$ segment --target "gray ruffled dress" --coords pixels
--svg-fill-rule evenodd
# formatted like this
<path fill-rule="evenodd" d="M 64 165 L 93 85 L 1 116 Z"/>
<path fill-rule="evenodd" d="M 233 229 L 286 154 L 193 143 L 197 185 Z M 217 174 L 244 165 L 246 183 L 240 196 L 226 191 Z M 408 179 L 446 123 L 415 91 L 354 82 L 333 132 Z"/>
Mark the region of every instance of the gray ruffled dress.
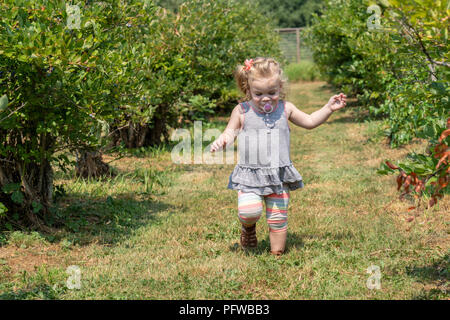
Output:
<path fill-rule="evenodd" d="M 229 178 L 228 189 L 237 190 L 244 192 L 252 192 L 259 195 L 268 195 L 274 193 L 280 194 L 285 189 L 293 190 L 304 187 L 302 177 L 294 166 L 290 159 L 290 129 L 285 109 L 285 101 L 279 100 L 278 104 L 270 114 L 256 109 L 247 102 L 240 103 L 244 116 L 244 126 L 237 136 L 238 150 L 238 162 Z"/>

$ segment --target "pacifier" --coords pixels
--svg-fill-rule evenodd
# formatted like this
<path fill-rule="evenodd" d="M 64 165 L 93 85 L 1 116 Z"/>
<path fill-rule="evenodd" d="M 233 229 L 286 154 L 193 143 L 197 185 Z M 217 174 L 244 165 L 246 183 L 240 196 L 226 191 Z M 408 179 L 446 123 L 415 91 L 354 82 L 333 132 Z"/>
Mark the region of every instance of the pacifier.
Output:
<path fill-rule="evenodd" d="M 266 113 L 271 113 L 273 111 L 273 107 L 270 103 L 266 103 L 264 106 L 264 108 L 263 108 Z"/>

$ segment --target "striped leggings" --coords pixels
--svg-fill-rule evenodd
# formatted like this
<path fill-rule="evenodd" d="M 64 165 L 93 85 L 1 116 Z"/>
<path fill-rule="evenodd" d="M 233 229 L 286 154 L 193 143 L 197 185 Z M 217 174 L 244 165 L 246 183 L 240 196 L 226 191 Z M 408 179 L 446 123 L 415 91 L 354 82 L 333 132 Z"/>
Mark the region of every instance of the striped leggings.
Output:
<path fill-rule="evenodd" d="M 266 205 L 266 219 L 269 226 L 269 232 L 279 232 L 287 230 L 287 212 L 290 195 L 289 190 L 285 188 L 282 194 L 278 194 L 274 193 L 269 195 L 263 196 L 250 192 L 246 193 L 239 190 L 238 193 L 238 217 L 241 223 L 245 226 L 252 226 L 260 219 L 263 209 L 263 201 Z"/>

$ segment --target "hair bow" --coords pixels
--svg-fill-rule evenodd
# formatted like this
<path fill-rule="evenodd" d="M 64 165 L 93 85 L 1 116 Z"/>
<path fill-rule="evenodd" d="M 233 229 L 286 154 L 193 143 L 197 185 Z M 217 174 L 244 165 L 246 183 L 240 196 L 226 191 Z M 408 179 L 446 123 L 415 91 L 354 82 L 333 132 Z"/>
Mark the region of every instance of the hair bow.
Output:
<path fill-rule="evenodd" d="M 246 59 L 244 65 L 245 63 L 245 67 L 244 70 L 246 71 L 250 70 L 250 69 L 252 66 L 254 61 L 252 60 L 254 59 L 247 60 L 249 59 Z"/>

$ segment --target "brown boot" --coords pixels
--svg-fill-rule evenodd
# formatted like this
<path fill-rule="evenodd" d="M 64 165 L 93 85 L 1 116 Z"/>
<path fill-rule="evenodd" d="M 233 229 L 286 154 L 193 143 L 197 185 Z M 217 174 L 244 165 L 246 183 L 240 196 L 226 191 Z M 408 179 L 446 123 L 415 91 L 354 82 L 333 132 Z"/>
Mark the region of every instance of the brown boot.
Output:
<path fill-rule="evenodd" d="M 255 225 L 248 227 L 244 227 L 246 226 L 242 225 L 240 241 L 243 248 L 256 248 L 257 246 L 256 228 L 256 224 L 253 224 Z"/>

